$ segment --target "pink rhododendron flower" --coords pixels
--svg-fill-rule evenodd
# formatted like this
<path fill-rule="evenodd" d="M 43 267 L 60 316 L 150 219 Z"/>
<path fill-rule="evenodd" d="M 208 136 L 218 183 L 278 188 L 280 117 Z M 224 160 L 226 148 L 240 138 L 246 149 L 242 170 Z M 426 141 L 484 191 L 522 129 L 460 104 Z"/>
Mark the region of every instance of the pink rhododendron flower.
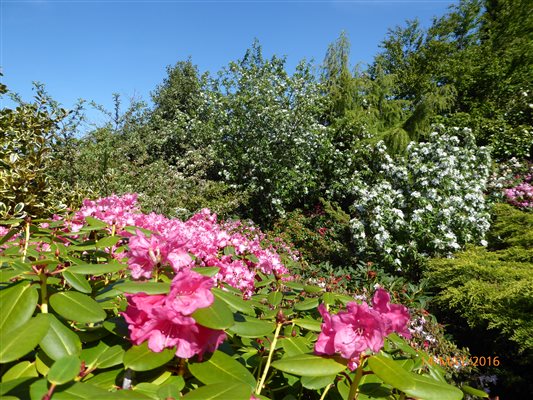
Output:
<path fill-rule="evenodd" d="M 333 315 L 328 312 L 322 303 L 318 309 L 324 320 L 321 328 L 321 332 L 315 345 L 316 354 L 332 355 L 338 352 L 344 358 L 348 360 L 348 367 L 353 371 L 358 365 L 361 354 L 368 350 L 378 352 L 383 347 L 384 339 L 389 333 L 396 332 L 409 339 L 410 333 L 407 327 L 409 320 L 409 314 L 407 308 L 401 305 L 389 304 L 390 296 L 384 289 L 378 289 L 373 300 L 373 307 L 369 307 L 367 303 L 358 304 L 354 302 L 347 303 L 346 310 Z"/>
<path fill-rule="evenodd" d="M 168 295 L 149 295 L 142 293 L 127 296 L 128 306 L 123 315 L 128 325 L 131 341 L 137 345 L 147 341 L 150 349 L 155 352 L 160 352 L 166 348 L 176 348 L 176 356 L 183 358 L 190 358 L 197 354 L 200 359 L 205 352 L 213 352 L 227 338 L 223 331 L 210 329 L 199 325 L 190 315 L 199 308 L 207 307 L 213 303 L 214 297 L 210 290 L 213 284 L 212 280 L 192 271 L 188 270 L 177 273 L 171 285 L 171 289 Z"/>
<path fill-rule="evenodd" d="M 166 304 L 170 307 L 180 312 L 185 315 L 189 315 L 198 309 L 208 307 L 213 303 L 214 299 L 211 289 L 214 284 L 210 278 L 192 271 L 181 271 L 177 273 L 172 282 L 170 292 L 166 300 Z"/>
<path fill-rule="evenodd" d="M 166 258 L 166 244 L 162 239 L 153 233 L 148 239 L 141 231 L 137 230 L 137 234 L 129 239 L 129 255 L 128 264 L 133 278 L 138 279 L 142 277 L 147 278 L 151 278 L 154 267 Z"/>
<path fill-rule="evenodd" d="M 407 307 L 399 304 L 390 304 L 390 294 L 383 289 L 379 288 L 375 293 L 372 302 L 373 309 L 379 312 L 385 321 L 387 326 L 386 333 L 387 334 L 395 332 L 403 336 L 408 339 L 411 338 L 411 334 L 407 328 L 410 317 Z"/>

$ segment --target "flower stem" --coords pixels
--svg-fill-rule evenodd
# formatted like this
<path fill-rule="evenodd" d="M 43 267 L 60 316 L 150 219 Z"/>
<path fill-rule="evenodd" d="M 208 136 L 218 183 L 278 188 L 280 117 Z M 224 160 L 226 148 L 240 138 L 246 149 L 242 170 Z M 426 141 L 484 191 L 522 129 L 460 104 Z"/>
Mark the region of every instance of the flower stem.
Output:
<path fill-rule="evenodd" d="M 275 331 L 273 340 L 272 340 L 266 364 L 261 379 L 256 388 L 255 394 L 260 395 L 262 389 L 266 379 L 271 362 L 272 358 L 277 342 L 278 337 L 282 326 L 282 323 L 278 323 Z"/>
<path fill-rule="evenodd" d="M 47 276 L 44 271 L 43 269 L 40 274 L 40 278 L 41 284 L 40 283 L 41 295 L 41 313 L 48 313 L 48 307 L 47 280 Z"/>
<path fill-rule="evenodd" d="M 25 229 L 25 234 L 23 251 L 22 258 L 22 262 L 25 262 L 26 257 L 29 243 L 30 235 L 30 223 L 27 221 L 26 220 L 24 231 Z"/>
<path fill-rule="evenodd" d="M 329 383 L 331 384 L 328 384 L 324 390 L 324 391 L 321 396 L 320 399 L 320 400 L 324 400 L 326 395 L 332 386 L 333 384 Z"/>
<path fill-rule="evenodd" d="M 348 396 L 348 400 L 356 400 L 358 397 L 358 392 L 357 392 L 359 384 L 363 375 L 363 371 L 362 360 L 360 360 L 360 363 L 357 369 L 356 368 L 356 373 L 353 381 L 350 387 L 350 391 Z"/>

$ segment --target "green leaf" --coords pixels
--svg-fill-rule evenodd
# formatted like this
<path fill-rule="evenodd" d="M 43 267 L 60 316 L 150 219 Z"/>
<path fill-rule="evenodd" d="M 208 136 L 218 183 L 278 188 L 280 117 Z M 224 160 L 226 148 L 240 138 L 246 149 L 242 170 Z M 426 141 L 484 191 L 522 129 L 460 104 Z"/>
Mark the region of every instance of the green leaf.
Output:
<path fill-rule="evenodd" d="M 315 285 L 305 285 L 304 288 L 305 291 L 309 293 L 317 293 L 325 291 L 325 289 Z"/>
<path fill-rule="evenodd" d="M 66 271 L 76 274 L 80 274 L 101 275 L 107 273 L 111 273 L 126 269 L 127 267 L 121 263 L 115 262 L 114 263 L 102 264 L 82 264 L 69 267 Z"/>
<path fill-rule="evenodd" d="M 252 394 L 252 390 L 249 385 L 239 382 L 231 382 L 229 383 L 217 383 L 203 386 L 186 394 L 182 400 L 249 400 Z"/>
<path fill-rule="evenodd" d="M 169 293 L 170 289 L 170 283 L 154 282 L 128 282 L 120 284 L 114 286 L 115 289 L 119 290 L 124 293 L 134 294 L 137 293 L 144 293 L 152 295 L 157 294 L 165 294 Z"/>
<path fill-rule="evenodd" d="M 238 381 L 247 384 L 253 389 L 256 385 L 256 381 L 253 375 L 240 363 L 228 355 L 220 351 L 216 351 L 211 357 L 210 359 L 201 363 L 192 363 L 188 365 L 189 370 L 198 380 L 207 385 L 222 382 Z"/>
<path fill-rule="evenodd" d="M 108 236 L 101 239 L 96 242 L 96 248 L 102 248 L 111 247 L 117 244 L 121 239 L 121 237 L 117 236 Z"/>
<path fill-rule="evenodd" d="M 331 305 L 335 305 L 336 297 L 334 293 L 330 292 L 326 292 L 322 295 L 322 299 L 325 304 Z"/>
<path fill-rule="evenodd" d="M 372 371 L 387 384 L 388 384 L 412 397 L 421 398 L 425 400 L 461 400 L 464 394 L 457 388 L 453 386 L 433 379 L 429 377 L 408 372 L 393 360 L 381 355 L 376 355 L 368 359 L 368 364 Z"/>
<path fill-rule="evenodd" d="M 3 380 L 0 384 L 0 398 L 3 400 L 8 396 L 3 396 L 7 393 L 12 393 L 19 390 L 27 388 L 30 383 L 34 381 L 33 377 L 21 377 L 15 379 L 4 382 Z"/>
<path fill-rule="evenodd" d="M 106 390 L 89 383 L 82 383 L 78 382 L 72 385 L 68 385 L 63 388 L 59 388 L 55 390 L 53 396 L 53 400 L 80 400 L 109 399 L 113 397 L 106 397 L 111 394 Z M 121 399 L 120 394 L 112 398 Z"/>
<path fill-rule="evenodd" d="M 226 304 L 225 302 L 216 297 L 212 305 L 208 307 L 196 310 L 191 316 L 201 325 L 213 329 L 225 329 L 231 327 L 234 323 L 233 314 Z"/>
<path fill-rule="evenodd" d="M 281 302 L 283 298 L 283 294 L 280 292 L 270 292 L 268 295 L 267 299 L 270 305 L 274 306 L 278 306 Z"/>
<path fill-rule="evenodd" d="M 479 397 L 484 398 L 488 398 L 489 396 L 486 392 L 472 387 L 467 385 L 462 385 L 461 388 L 461 390 L 465 393 L 470 395 Z"/>
<path fill-rule="evenodd" d="M 107 227 L 108 225 L 107 223 L 98 219 L 88 216 L 84 218 L 86 219 L 85 220 L 89 226 L 90 227 L 96 229 L 102 229 Z M 84 227 L 85 229 L 88 227 Z"/>
<path fill-rule="evenodd" d="M 103 321 L 106 317 L 106 313 L 102 308 L 95 300 L 88 296 L 74 291 L 56 293 L 49 298 L 50 304 L 57 313 L 68 320 L 70 320 L 85 323 L 98 322 Z"/>
<path fill-rule="evenodd" d="M 13 380 L 20 378 L 25 378 L 38 377 L 38 375 L 35 364 L 29 361 L 24 361 L 15 365 L 3 374 L 1 382 L 5 382 Z"/>
<path fill-rule="evenodd" d="M 232 308 L 245 314 L 255 316 L 255 311 L 250 301 L 242 299 L 242 295 L 236 295 L 218 288 L 213 288 L 212 293 L 218 298 L 222 300 Z"/>
<path fill-rule="evenodd" d="M 74 355 L 78 356 L 81 352 L 81 342 L 77 334 L 64 325 L 52 314 L 45 314 L 44 316 L 48 318 L 50 326 L 47 333 L 40 342 L 41 349 L 53 360 L 57 360 L 69 355 Z"/>
<path fill-rule="evenodd" d="M 119 345 L 115 345 L 105 350 L 102 354 L 98 356 L 97 363 L 98 368 L 108 368 L 122 363 L 124 356 L 125 352 L 123 348 Z"/>
<path fill-rule="evenodd" d="M 280 340 L 280 342 L 287 356 L 295 356 L 301 354 L 309 353 L 311 349 L 308 340 L 302 337 L 287 337 L 289 338 L 284 338 Z"/>
<path fill-rule="evenodd" d="M 284 284 L 284 285 L 292 289 L 300 291 L 304 290 L 304 286 L 302 283 L 294 281 L 286 281 L 282 283 Z"/>
<path fill-rule="evenodd" d="M 264 321 L 249 317 L 247 317 L 244 322 L 236 322 L 229 330 L 234 333 L 240 336 L 248 338 L 256 338 L 266 336 L 272 333 L 275 328 L 275 324 L 272 322 Z"/>
<path fill-rule="evenodd" d="M 175 353 L 175 349 L 164 349 L 162 352 L 156 353 L 149 349 L 146 341 L 140 345 L 131 347 L 124 355 L 123 360 L 124 366 L 135 371 L 146 371 L 154 369 L 165 364 L 173 358 Z"/>
<path fill-rule="evenodd" d="M 333 382 L 336 376 L 337 375 L 332 375 L 328 376 L 317 376 L 319 377 L 303 376 L 301 379 L 302 386 L 308 389 L 317 390 L 325 387 Z"/>
<path fill-rule="evenodd" d="M 20 228 L 12 228 L 9 232 L 2 237 L 0 239 L 0 245 L 4 244 L 5 243 L 14 236 L 20 231 Z"/>
<path fill-rule="evenodd" d="M 295 319 L 291 321 L 296 325 L 311 331 L 316 332 L 321 332 L 321 326 L 322 322 L 309 318 L 303 318 L 299 319 Z"/>
<path fill-rule="evenodd" d="M 47 379 L 50 383 L 58 385 L 64 384 L 73 380 L 80 373 L 81 365 L 81 360 L 75 355 L 69 355 L 55 361 L 48 372 Z"/>
<path fill-rule="evenodd" d="M 34 312 L 38 301 L 38 293 L 36 288 L 31 286 L 30 282 L 23 282 L 0 291 L 0 302 L 1 306 L 0 321 L 0 331 L 7 330 L 11 330 L 23 325 L 25 323 L 30 319 Z"/>
<path fill-rule="evenodd" d="M 191 268 L 191 270 L 200 274 L 204 276 L 211 277 L 215 276 L 220 270 L 220 268 L 216 267 L 194 267 L 196 268 Z"/>
<path fill-rule="evenodd" d="M 23 325 L 18 327 L 15 329 L 1 332 L 2 344 L 0 348 L 0 363 L 5 363 L 16 360 L 28 353 L 35 348 L 47 332 L 49 325 L 49 320 L 41 314 L 36 317 L 32 318 Z"/>
<path fill-rule="evenodd" d="M 183 385 L 181 388 L 176 385 L 172 384 L 165 384 L 161 386 L 160 386 L 158 390 L 157 391 L 157 395 L 158 395 L 160 399 L 180 399 L 180 392 L 182 388 L 183 390 Z"/>
<path fill-rule="evenodd" d="M 299 311 L 303 311 L 313 309 L 318 307 L 319 302 L 318 298 L 310 298 L 295 304 L 294 308 Z"/>
<path fill-rule="evenodd" d="M 62 274 L 66 281 L 75 289 L 81 292 L 89 294 L 92 292 L 92 287 L 83 275 L 73 273 L 69 271 L 63 271 Z"/>
<path fill-rule="evenodd" d="M 297 356 L 285 357 L 272 363 L 272 366 L 277 369 L 294 375 L 314 377 L 336 375 L 346 369 L 346 365 L 335 360 L 336 359 L 317 356 L 310 354 L 302 354 Z"/>

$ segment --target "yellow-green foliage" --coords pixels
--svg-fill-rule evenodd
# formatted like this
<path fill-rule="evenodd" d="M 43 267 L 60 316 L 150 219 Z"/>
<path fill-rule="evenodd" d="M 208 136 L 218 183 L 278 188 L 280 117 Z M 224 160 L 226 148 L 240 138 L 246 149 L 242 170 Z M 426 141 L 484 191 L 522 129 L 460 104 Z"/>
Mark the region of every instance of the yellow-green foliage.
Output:
<path fill-rule="evenodd" d="M 438 308 L 445 312 L 449 312 L 464 319 L 472 329 L 491 330 L 501 338 L 502 336 L 513 342 L 519 352 L 526 353 L 533 351 L 533 214 L 517 210 L 507 205 L 499 204 L 494 207 L 494 218 L 489 238 L 488 248 L 472 247 L 456 255 L 455 259 L 435 259 L 430 262 L 427 274 L 432 286 L 439 291 L 435 300 Z"/>

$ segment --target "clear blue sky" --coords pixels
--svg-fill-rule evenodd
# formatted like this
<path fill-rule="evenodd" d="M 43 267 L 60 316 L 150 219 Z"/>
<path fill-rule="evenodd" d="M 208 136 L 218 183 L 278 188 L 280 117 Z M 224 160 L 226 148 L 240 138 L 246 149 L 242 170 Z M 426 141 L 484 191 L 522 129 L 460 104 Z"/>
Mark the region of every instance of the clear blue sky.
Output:
<path fill-rule="evenodd" d="M 321 63 L 328 45 L 344 30 L 348 33 L 352 46 L 351 58 L 353 62 L 371 62 L 389 28 L 403 24 L 405 20 L 418 17 L 424 26 L 429 26 L 433 16 L 444 15 L 449 5 L 458 1 L 427 0 L 423 1 L 349 1 L 190 1 L 168 0 L 151 1 L 75 0 L 0 0 L 0 65 L 4 72 L 3 82 L 27 99 L 32 96 L 31 81 L 44 82 L 50 94 L 68 108 L 79 98 L 95 101 L 107 107 L 112 106 L 111 94 L 115 92 L 127 97 L 134 95 L 148 101 L 150 92 L 163 80 L 167 66 L 190 56 L 200 70 L 215 73 L 231 61 L 240 58 L 256 37 L 260 40 L 266 55 L 286 55 L 288 67 L 292 68 L 303 58 Z M 97 113 L 93 111 L 87 113 L 91 119 L 97 119 Z"/>

